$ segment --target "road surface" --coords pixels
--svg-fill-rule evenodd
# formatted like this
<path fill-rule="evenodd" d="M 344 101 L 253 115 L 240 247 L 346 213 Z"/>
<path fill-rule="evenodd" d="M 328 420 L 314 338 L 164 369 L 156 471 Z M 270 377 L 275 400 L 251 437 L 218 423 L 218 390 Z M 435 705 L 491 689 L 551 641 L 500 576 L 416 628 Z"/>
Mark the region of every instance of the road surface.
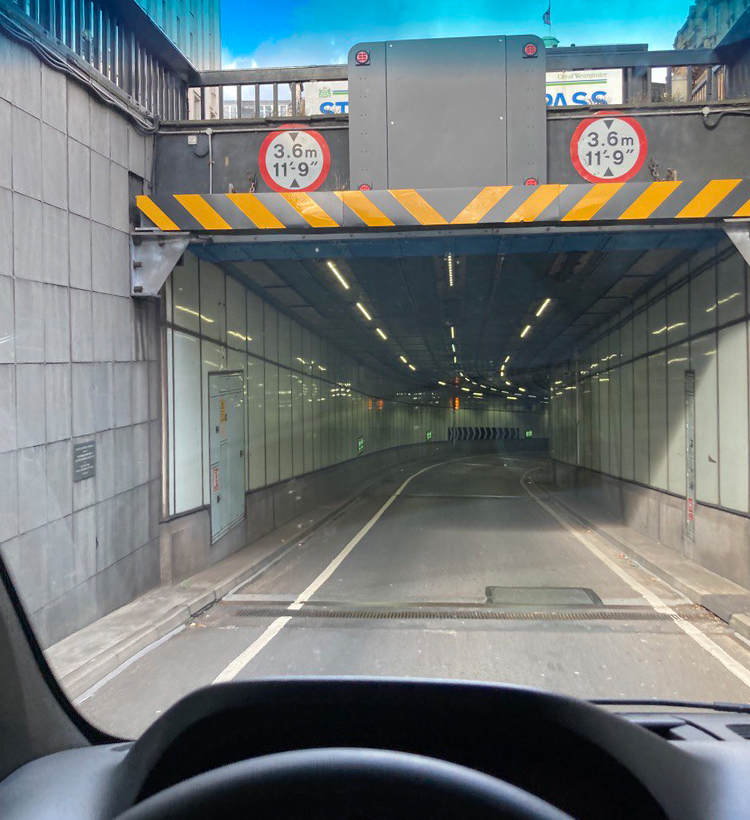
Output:
<path fill-rule="evenodd" d="M 458 678 L 509 682 L 586 697 L 657 697 L 750 702 L 750 646 L 718 620 L 565 516 L 528 480 L 539 462 L 494 455 L 408 465 L 389 474 L 271 567 L 230 594 L 182 630 L 113 674 L 79 698 L 79 708 L 95 723 L 121 736 L 135 737 L 173 703 L 192 689 L 222 681 L 282 675 L 384 675 Z"/>

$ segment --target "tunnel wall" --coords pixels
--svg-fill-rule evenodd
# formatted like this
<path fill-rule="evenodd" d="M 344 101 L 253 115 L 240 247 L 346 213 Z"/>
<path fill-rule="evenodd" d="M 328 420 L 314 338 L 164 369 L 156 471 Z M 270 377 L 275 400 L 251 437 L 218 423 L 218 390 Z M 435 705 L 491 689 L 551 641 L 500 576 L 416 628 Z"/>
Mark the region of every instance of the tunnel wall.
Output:
<path fill-rule="evenodd" d="M 292 479 L 316 475 L 335 465 L 368 461 L 374 454 L 427 444 L 428 430 L 433 443 L 447 440 L 448 425 L 517 428 L 523 437 L 529 430 L 534 440 L 546 436 L 546 413 L 542 404 L 533 410 L 510 410 L 506 398 L 463 399 L 458 413 L 451 411 L 452 392 L 426 388 L 417 380 L 388 379 L 363 366 L 305 328 L 214 264 L 187 252 L 168 280 L 164 294 L 166 360 L 167 506 L 162 532 L 162 579 L 168 581 L 210 565 L 266 533 L 268 520 L 277 523 L 285 516 L 265 510 L 266 498 L 278 497 L 277 489 Z M 246 391 L 246 459 L 247 521 L 211 546 L 207 522 L 210 493 L 208 464 L 207 383 L 209 371 L 238 370 L 243 373 Z M 187 514 L 194 517 L 171 525 L 169 520 Z M 359 436 L 364 438 L 364 456 L 357 453 Z M 348 480 L 340 470 L 337 480 Z"/>
<path fill-rule="evenodd" d="M 160 508 L 160 402 L 158 317 L 154 305 L 133 302 L 130 297 L 128 186 L 138 187 L 151 173 L 152 139 L 137 133 L 123 116 L 95 101 L 83 87 L 47 66 L 24 47 L 0 35 L 0 544 L 43 644 L 51 643 L 121 605 L 159 582 L 158 525 Z M 96 443 L 96 477 L 73 483 L 73 446 L 88 440 Z"/>
<path fill-rule="evenodd" d="M 669 275 L 580 344 L 577 357 L 555 372 L 550 405 L 551 454 L 557 463 L 558 485 L 576 488 L 601 501 L 601 510 L 709 568 L 750 587 L 750 542 L 747 536 L 750 507 L 750 459 L 748 455 L 748 267 L 729 240 L 707 241 L 704 249 L 675 268 Z M 687 538 L 684 531 L 686 480 L 685 370 L 695 371 L 695 444 L 696 488 L 695 541 Z M 577 465 L 580 469 L 572 473 L 563 465 Z"/>

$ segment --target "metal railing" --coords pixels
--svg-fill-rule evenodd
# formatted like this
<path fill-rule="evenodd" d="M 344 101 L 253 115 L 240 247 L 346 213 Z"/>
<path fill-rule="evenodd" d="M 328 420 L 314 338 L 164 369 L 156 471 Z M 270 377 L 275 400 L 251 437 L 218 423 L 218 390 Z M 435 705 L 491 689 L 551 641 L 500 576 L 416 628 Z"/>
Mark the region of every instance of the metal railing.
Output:
<path fill-rule="evenodd" d="M 0 14 L 35 35 L 43 34 L 67 57 L 77 58 L 122 92 L 147 114 L 166 119 L 181 119 L 187 115 L 187 84 L 195 73 L 189 63 L 134 2 L 126 20 L 121 10 L 130 8 L 112 0 L 0 0 Z"/>
<path fill-rule="evenodd" d="M 305 85 L 311 82 L 347 81 L 347 65 L 342 65 L 317 66 L 217 71 L 207 71 L 199 73 L 199 84 L 189 87 L 189 119 L 262 119 L 306 116 L 316 112 L 306 110 Z M 345 110 L 331 113 L 346 113 Z"/>
<path fill-rule="evenodd" d="M 724 65 L 716 52 L 710 49 L 697 49 L 670 51 L 648 51 L 646 46 L 550 48 L 546 54 L 547 72 L 567 72 L 618 69 L 622 72 L 622 100 L 615 104 L 661 103 L 724 100 Z M 313 82 L 347 81 L 347 65 L 338 65 L 200 72 L 198 82 L 190 87 L 189 119 L 203 120 L 266 119 L 304 116 L 320 112 L 311 110 L 305 94 L 305 84 Z M 345 109 L 338 110 L 334 107 L 329 113 L 347 113 Z"/>

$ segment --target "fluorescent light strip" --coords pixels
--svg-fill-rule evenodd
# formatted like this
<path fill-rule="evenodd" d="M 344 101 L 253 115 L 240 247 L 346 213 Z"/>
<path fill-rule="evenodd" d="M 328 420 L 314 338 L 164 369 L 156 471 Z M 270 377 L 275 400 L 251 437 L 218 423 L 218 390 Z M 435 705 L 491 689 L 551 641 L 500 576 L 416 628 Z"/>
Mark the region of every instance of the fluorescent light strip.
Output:
<path fill-rule="evenodd" d="M 401 355 L 399 355 L 399 359 L 404 363 L 407 364 L 408 362 L 408 361 L 405 356 Z"/>
<path fill-rule="evenodd" d="M 451 326 L 450 329 L 451 339 L 455 339 L 455 330 L 453 326 Z"/>
<path fill-rule="evenodd" d="M 413 364 L 409 363 L 408 366 L 410 370 L 415 371 L 416 369 L 416 368 Z"/>
<path fill-rule="evenodd" d="M 335 264 L 331 260 L 327 260 L 327 265 L 336 277 L 342 286 L 347 290 L 350 288 L 349 284 L 339 271 Z"/>
<path fill-rule="evenodd" d="M 363 315 L 368 321 L 372 321 L 372 317 L 370 314 L 361 302 L 356 302 L 356 306 Z"/>
<path fill-rule="evenodd" d="M 551 298 L 546 298 L 542 303 L 536 313 L 536 317 L 540 317 L 549 305 L 551 301 Z"/>
<path fill-rule="evenodd" d="M 453 258 L 452 254 L 448 253 L 447 258 L 448 280 L 449 288 L 454 286 Z"/>
<path fill-rule="evenodd" d="M 531 325 L 526 325 L 520 334 L 520 337 L 523 338 L 526 336 L 531 329 Z"/>
<path fill-rule="evenodd" d="M 378 327 L 377 329 L 376 327 L 376 332 L 383 340 L 387 340 L 387 336 L 382 329 Z"/>

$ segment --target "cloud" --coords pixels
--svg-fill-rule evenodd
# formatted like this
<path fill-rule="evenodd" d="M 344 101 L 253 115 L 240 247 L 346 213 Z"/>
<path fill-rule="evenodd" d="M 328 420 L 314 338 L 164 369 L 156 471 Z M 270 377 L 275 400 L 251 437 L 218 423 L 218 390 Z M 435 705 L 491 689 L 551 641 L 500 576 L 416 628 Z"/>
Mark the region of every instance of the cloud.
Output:
<path fill-rule="evenodd" d="M 226 47 L 222 47 L 222 69 L 228 70 L 246 68 L 258 68 L 259 64 L 253 55 L 238 55 L 233 53 Z"/>

